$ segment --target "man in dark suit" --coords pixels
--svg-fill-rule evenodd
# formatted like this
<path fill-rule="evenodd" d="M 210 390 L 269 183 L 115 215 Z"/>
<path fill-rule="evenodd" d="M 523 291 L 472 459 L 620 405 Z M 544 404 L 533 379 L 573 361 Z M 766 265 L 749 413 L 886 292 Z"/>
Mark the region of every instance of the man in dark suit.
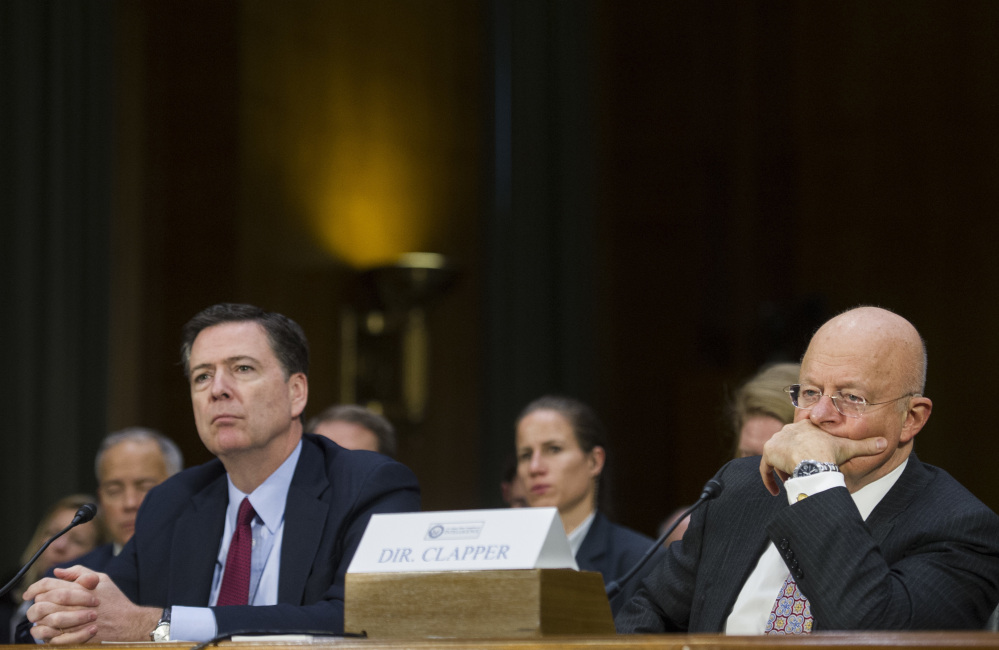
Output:
<path fill-rule="evenodd" d="M 396 436 L 394 427 L 387 418 L 365 407 L 354 404 L 338 404 L 328 408 L 309 421 L 306 427 L 307 431 L 326 437 L 347 449 L 364 449 L 381 453 L 390 457 L 395 457 L 396 449 Z"/>
<path fill-rule="evenodd" d="M 26 593 L 36 601 L 29 611 L 33 636 L 42 641 L 77 644 L 88 641 L 201 640 L 242 631 L 342 633 L 344 575 L 371 514 L 419 510 L 419 491 L 414 475 L 402 465 L 375 453 L 345 450 L 329 441 L 303 432 L 301 416 L 308 397 L 308 346 L 300 327 L 285 316 L 246 305 L 220 304 L 202 311 L 185 326 L 181 356 L 189 383 L 199 437 L 217 459 L 179 474 L 149 492 L 140 510 L 133 538 L 103 574 L 78 567 L 62 570 L 30 587 Z"/>
<path fill-rule="evenodd" d="M 157 431 L 143 427 L 130 427 L 107 435 L 101 443 L 95 458 L 95 470 L 98 487 L 97 495 L 101 512 L 112 540 L 70 563 L 58 566 L 62 568 L 78 564 L 96 571 L 104 571 L 114 556 L 121 552 L 135 530 L 135 522 L 139 507 L 149 490 L 183 469 L 182 454 L 174 442 Z"/>
<path fill-rule="evenodd" d="M 672 545 L 615 621 L 620 632 L 725 632 L 730 634 L 799 633 L 814 630 L 905 629 L 974 629 L 983 627 L 999 599 L 999 518 L 944 471 L 921 463 L 912 452 L 913 440 L 928 420 L 933 403 L 922 395 L 925 383 L 925 348 L 916 330 L 905 319 L 885 310 L 865 306 L 837 316 L 816 332 L 803 359 L 799 383 L 788 388 L 796 408 L 795 419 L 766 443 L 762 457 L 730 461 L 716 476 L 726 486 L 721 496 L 695 513 L 681 544 Z"/>

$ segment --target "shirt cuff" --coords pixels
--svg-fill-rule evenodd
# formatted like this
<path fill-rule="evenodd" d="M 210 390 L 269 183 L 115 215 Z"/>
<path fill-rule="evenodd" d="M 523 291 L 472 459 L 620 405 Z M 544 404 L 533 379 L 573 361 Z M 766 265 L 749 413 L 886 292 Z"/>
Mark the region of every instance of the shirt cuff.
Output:
<path fill-rule="evenodd" d="M 797 478 L 789 478 L 784 485 L 789 503 L 793 504 L 813 494 L 837 487 L 845 487 L 845 477 L 840 471 L 827 471 Z"/>
<path fill-rule="evenodd" d="M 209 607 L 194 607 L 173 605 L 171 609 L 170 636 L 171 641 L 182 641 L 203 642 L 214 638 L 217 634 L 217 625 L 214 613 Z"/>

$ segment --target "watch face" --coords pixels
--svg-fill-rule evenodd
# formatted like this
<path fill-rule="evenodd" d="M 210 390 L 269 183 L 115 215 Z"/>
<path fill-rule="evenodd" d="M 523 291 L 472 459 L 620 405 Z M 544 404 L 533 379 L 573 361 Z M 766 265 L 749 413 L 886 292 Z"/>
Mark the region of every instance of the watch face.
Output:
<path fill-rule="evenodd" d="M 820 471 L 817 462 L 805 460 L 798 465 L 793 474 L 794 477 L 798 477 L 807 476 L 818 473 Z"/>
<path fill-rule="evenodd" d="M 162 623 L 155 628 L 152 636 L 154 642 L 161 642 L 170 641 L 169 637 L 170 627 L 169 623 Z"/>
<path fill-rule="evenodd" d="M 802 460 L 795 468 L 792 473 L 793 478 L 808 476 L 824 472 L 836 472 L 840 471 L 837 465 L 833 463 L 829 463 L 812 460 Z"/>

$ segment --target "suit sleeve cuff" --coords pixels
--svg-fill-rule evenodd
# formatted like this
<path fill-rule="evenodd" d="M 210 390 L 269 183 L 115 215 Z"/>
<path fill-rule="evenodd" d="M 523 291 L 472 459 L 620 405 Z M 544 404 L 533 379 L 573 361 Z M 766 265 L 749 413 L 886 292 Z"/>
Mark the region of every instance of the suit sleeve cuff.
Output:
<path fill-rule="evenodd" d="M 217 626 L 214 613 L 209 607 L 191 607 L 174 605 L 171 609 L 170 636 L 171 641 L 183 641 L 202 642 L 214 638 L 217 634 Z"/>
<path fill-rule="evenodd" d="M 841 472 L 827 471 L 797 478 L 789 478 L 785 483 L 785 489 L 789 503 L 793 504 L 813 494 L 837 487 L 845 487 L 845 478 Z"/>

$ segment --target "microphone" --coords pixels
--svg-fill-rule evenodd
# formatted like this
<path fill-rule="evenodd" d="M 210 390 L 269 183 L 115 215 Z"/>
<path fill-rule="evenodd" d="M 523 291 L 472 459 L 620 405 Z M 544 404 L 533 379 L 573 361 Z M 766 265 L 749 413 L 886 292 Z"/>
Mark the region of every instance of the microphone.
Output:
<path fill-rule="evenodd" d="M 2 597 L 15 586 L 43 552 L 48 548 L 51 543 L 76 526 L 91 521 L 97 513 L 97 505 L 90 503 L 83 505 L 78 509 L 69 525 L 46 541 L 20 570 L 0 591 L 0 597 Z"/>
<path fill-rule="evenodd" d="M 723 482 L 711 478 L 705 485 L 697 501 L 683 512 L 634 566 L 622 577 L 606 586 L 606 594 L 609 600 L 618 595 L 623 587 L 648 561 L 662 545 L 670 534 L 676 529 L 679 524 L 704 503 L 719 496 L 724 488 Z"/>
<path fill-rule="evenodd" d="M 66 529 L 51 539 L 55 539 L 71 528 L 77 525 L 89 522 L 97 515 L 97 506 L 92 503 L 83 504 L 77 511 L 71 523 Z"/>

